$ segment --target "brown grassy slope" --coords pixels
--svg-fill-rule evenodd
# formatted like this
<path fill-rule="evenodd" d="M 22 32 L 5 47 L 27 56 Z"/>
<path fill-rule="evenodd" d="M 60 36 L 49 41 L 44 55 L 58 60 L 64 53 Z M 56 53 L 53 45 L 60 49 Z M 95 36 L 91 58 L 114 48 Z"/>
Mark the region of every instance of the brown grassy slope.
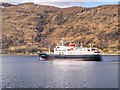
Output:
<path fill-rule="evenodd" d="M 66 43 L 72 41 L 76 43 L 80 43 L 82 42 L 84 46 L 88 46 L 91 42 L 96 46 L 100 48 L 100 49 L 109 50 L 116 51 L 117 49 L 118 43 L 117 45 L 118 39 L 118 6 L 116 5 L 111 5 L 101 6 L 93 8 L 74 7 L 66 8 L 59 8 L 51 6 L 47 6 L 39 5 L 31 3 L 23 3 L 25 4 L 21 4 L 14 6 L 6 7 L 2 9 L 3 13 L 2 19 L 3 27 L 2 44 L 3 48 L 3 52 L 7 51 L 7 52 L 11 51 L 15 51 L 19 49 L 26 49 L 24 50 L 28 51 L 31 49 L 38 49 L 42 47 L 48 47 L 49 43 L 53 48 L 55 46 L 54 45 L 58 43 L 63 36 L 66 42 Z"/>

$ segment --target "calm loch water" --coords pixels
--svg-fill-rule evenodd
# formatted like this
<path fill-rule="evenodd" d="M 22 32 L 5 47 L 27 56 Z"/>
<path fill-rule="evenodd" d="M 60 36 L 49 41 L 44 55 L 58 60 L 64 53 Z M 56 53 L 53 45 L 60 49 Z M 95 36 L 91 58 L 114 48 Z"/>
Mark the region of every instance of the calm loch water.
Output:
<path fill-rule="evenodd" d="M 83 61 L 67 60 L 63 60 L 45 61 L 38 61 L 38 56 L 3 56 L 2 59 L 2 85 L 3 83 L 2 87 L 5 88 L 118 88 L 118 63 L 119 65 L 118 59 L 119 61 L 118 56 L 103 56 L 103 61 L 99 62 L 93 61 Z"/>

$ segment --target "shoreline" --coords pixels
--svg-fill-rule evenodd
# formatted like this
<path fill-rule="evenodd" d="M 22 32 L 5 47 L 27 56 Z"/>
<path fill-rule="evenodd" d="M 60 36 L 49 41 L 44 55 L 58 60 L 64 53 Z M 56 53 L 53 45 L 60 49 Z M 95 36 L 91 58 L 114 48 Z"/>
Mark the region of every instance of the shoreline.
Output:
<path fill-rule="evenodd" d="M 38 56 L 38 54 L 0 54 L 0 56 Z M 103 56 L 107 55 L 105 56 L 110 56 L 115 55 L 116 56 L 120 56 L 120 54 L 102 54 Z"/>
<path fill-rule="evenodd" d="M 0 56 L 37 56 L 39 54 L 0 54 Z"/>

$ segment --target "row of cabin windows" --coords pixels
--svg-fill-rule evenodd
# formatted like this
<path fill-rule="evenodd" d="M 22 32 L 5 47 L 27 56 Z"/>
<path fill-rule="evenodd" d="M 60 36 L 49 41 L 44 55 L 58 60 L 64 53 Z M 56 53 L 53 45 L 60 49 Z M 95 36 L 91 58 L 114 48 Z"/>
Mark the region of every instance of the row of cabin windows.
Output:
<path fill-rule="evenodd" d="M 72 51 L 68 49 L 69 50 L 60 50 L 56 49 L 56 51 Z M 87 50 L 78 50 L 81 51 L 90 51 L 89 49 Z M 91 51 L 95 51 L 96 50 L 91 50 Z"/>

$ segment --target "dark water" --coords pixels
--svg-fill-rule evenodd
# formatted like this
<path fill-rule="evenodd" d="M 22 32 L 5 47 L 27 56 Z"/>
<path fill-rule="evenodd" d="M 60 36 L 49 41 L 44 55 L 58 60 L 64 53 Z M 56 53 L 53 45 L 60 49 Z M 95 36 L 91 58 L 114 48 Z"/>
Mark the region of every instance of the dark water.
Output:
<path fill-rule="evenodd" d="M 72 61 L 67 60 L 43 61 L 38 61 L 38 56 L 3 56 L 2 59 L 2 85 L 3 83 L 2 87 L 7 88 L 118 88 L 118 64 L 119 64 L 118 60 L 118 56 L 103 56 L 103 61 L 99 62 L 93 61 L 76 61 L 72 60 Z"/>

